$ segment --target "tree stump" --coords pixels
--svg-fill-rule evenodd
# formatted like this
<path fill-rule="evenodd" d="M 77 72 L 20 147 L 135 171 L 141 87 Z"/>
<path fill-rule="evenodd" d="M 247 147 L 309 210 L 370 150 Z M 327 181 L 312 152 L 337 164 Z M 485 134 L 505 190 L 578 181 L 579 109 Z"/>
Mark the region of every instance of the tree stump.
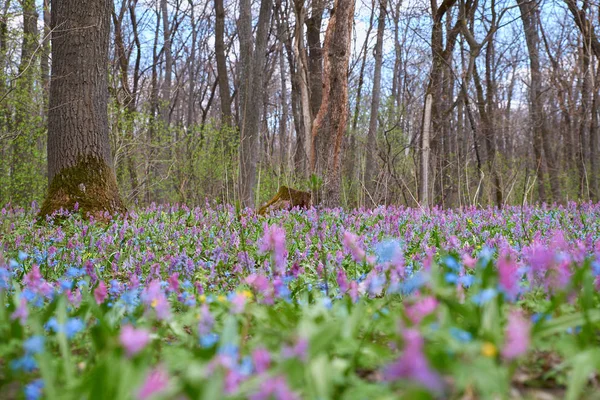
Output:
<path fill-rule="evenodd" d="M 273 211 L 280 210 L 290 210 L 295 207 L 299 207 L 305 209 L 310 208 L 312 204 L 311 193 L 292 189 L 282 185 L 276 195 L 267 203 L 259 209 L 258 214 L 263 216 Z"/>

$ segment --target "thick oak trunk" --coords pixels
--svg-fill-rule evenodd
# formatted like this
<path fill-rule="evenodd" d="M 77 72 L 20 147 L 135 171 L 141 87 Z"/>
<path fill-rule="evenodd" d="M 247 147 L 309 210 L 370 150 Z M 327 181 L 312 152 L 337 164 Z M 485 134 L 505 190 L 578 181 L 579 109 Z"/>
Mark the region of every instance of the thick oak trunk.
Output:
<path fill-rule="evenodd" d="M 112 213 L 123 212 L 125 208 L 119 195 L 111 158 L 107 109 L 108 97 L 107 74 L 111 0 L 92 0 L 84 2 L 77 0 L 63 0 L 52 4 L 52 26 L 55 30 L 52 39 L 52 73 L 48 122 L 48 170 L 49 188 L 47 197 L 40 211 L 42 217 L 62 208 L 74 211 L 76 202 L 81 212 L 94 214 L 106 211 Z"/>

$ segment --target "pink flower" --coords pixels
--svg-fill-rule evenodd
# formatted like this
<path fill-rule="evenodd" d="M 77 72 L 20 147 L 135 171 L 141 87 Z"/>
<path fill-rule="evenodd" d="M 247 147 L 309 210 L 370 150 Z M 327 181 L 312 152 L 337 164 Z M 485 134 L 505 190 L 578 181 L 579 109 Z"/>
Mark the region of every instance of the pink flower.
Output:
<path fill-rule="evenodd" d="M 344 231 L 342 242 L 345 249 L 352 255 L 353 259 L 357 262 L 361 262 L 365 261 L 366 257 L 366 252 L 361 248 L 359 244 L 359 240 L 358 236 L 348 231 Z"/>
<path fill-rule="evenodd" d="M 420 384 L 431 391 L 438 393 L 444 392 L 444 382 L 438 373 L 430 367 L 427 357 L 423 354 L 424 340 L 417 329 L 405 329 L 403 333 L 404 339 L 404 351 L 399 359 L 386 367 L 383 372 L 384 380 L 391 381 L 401 379 L 410 379 Z"/>
<path fill-rule="evenodd" d="M 100 281 L 98 285 L 94 291 L 94 297 L 98 305 L 102 304 L 105 300 L 107 296 L 107 287 L 104 281 Z"/>
<path fill-rule="evenodd" d="M 508 300 L 514 301 L 519 293 L 519 279 L 517 271 L 518 269 L 517 264 L 504 252 L 499 255 L 497 264 L 500 288 L 504 293 Z"/>
<path fill-rule="evenodd" d="M 138 391 L 137 396 L 138 400 L 144 400 L 157 393 L 164 391 L 167 387 L 169 379 L 168 373 L 161 367 L 156 367 L 147 376 L 145 381 Z"/>
<path fill-rule="evenodd" d="M 477 260 L 469 255 L 470 254 L 465 253 L 462 257 L 462 261 L 465 266 L 466 267 L 471 269 L 475 267 Z"/>
<path fill-rule="evenodd" d="M 140 329 L 136 329 L 130 325 L 126 325 L 122 327 L 120 335 L 120 341 L 122 345 L 125 349 L 128 357 L 130 357 L 140 352 L 147 344 L 150 340 L 149 334 L 146 330 Z"/>
<path fill-rule="evenodd" d="M 168 278 L 169 289 L 170 291 L 178 293 L 179 289 L 179 282 L 178 277 L 179 279 L 179 273 L 175 272 Z"/>
<path fill-rule="evenodd" d="M 266 292 L 269 287 L 269 282 L 267 278 L 265 276 L 261 275 L 252 274 L 248 276 L 247 276 L 245 280 L 248 284 L 258 292 Z"/>
<path fill-rule="evenodd" d="M 256 348 L 252 353 L 252 357 L 253 363 L 257 373 L 260 374 L 264 372 L 269 368 L 271 360 L 270 354 L 267 349 L 261 348 Z"/>
<path fill-rule="evenodd" d="M 245 307 L 246 301 L 246 296 L 241 293 L 237 293 L 232 297 L 231 302 L 232 306 L 231 308 L 231 312 L 235 314 L 239 314 L 243 312 Z"/>
<path fill-rule="evenodd" d="M 343 267 L 339 267 L 337 272 L 337 276 L 336 280 L 338 284 L 339 288 L 339 289 L 342 294 L 347 292 L 349 288 L 347 277 L 346 273 Z"/>
<path fill-rule="evenodd" d="M 505 331 L 505 336 L 506 338 L 504 346 L 501 353 L 503 358 L 508 360 L 512 360 L 521 356 L 527 352 L 529 346 L 530 340 L 531 322 L 526 318 L 523 315 L 520 311 L 514 310 L 508 315 L 508 322 Z"/>
<path fill-rule="evenodd" d="M 162 320 L 163 319 L 167 319 L 170 315 L 170 309 L 168 301 L 163 291 L 159 280 L 155 279 L 156 280 L 151 281 L 148 287 L 144 289 L 141 295 L 141 298 L 144 304 L 154 309 L 158 318 Z"/>
<path fill-rule="evenodd" d="M 33 290 L 35 290 L 39 287 L 43 280 L 42 281 L 42 276 L 38 266 L 37 265 L 33 265 L 31 271 L 25 275 L 23 279 L 24 285 L 28 287 Z"/>
<path fill-rule="evenodd" d="M 406 307 L 406 313 L 409 319 L 416 325 L 420 323 L 424 317 L 434 312 L 438 306 L 438 302 L 435 297 L 429 296 L 420 299 L 412 305 Z"/>
<path fill-rule="evenodd" d="M 19 321 L 21 325 L 25 325 L 26 322 L 28 317 L 28 313 L 27 302 L 25 298 L 21 298 L 20 303 L 16 310 L 11 314 L 11 320 L 19 319 Z"/>

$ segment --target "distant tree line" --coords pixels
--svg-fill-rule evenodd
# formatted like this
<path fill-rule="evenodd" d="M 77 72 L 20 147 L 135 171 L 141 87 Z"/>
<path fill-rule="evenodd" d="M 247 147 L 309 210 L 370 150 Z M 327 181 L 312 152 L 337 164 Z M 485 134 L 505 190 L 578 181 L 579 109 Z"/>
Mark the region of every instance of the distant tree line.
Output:
<path fill-rule="evenodd" d="M 361 2 L 342 0 L 93 0 L 86 9 L 76 1 L 0 0 L 0 204 L 28 205 L 33 201 L 43 202 L 51 181 L 71 156 L 56 146 L 62 133 L 72 147 L 93 148 L 115 173 L 116 183 L 107 183 L 128 205 L 167 202 L 203 204 L 206 199 L 257 207 L 284 186 L 314 191 L 317 200 L 325 205 L 374 206 L 379 204 L 438 205 L 444 207 L 600 200 L 598 149 L 600 98 L 600 10 L 596 2 L 569 0 L 433 0 L 429 1 L 387 0 Z M 84 38 L 103 39 L 108 34 L 108 49 L 85 50 Z M 85 129 L 68 121 L 89 118 Z M 114 211 L 123 208 L 119 197 L 112 198 Z"/>

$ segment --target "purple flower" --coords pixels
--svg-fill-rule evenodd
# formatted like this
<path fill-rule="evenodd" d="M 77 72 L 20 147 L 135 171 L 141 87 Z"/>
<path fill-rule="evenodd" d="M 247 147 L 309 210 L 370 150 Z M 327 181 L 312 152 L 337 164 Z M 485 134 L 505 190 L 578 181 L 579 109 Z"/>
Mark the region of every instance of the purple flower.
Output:
<path fill-rule="evenodd" d="M 270 354 L 267 349 L 260 347 L 262 348 L 256 348 L 252 353 L 252 360 L 254 364 L 257 373 L 259 374 L 265 372 L 269 368 L 271 360 Z"/>
<path fill-rule="evenodd" d="M 132 357 L 134 355 L 138 353 L 147 345 L 150 340 L 150 335 L 146 330 L 142 329 L 136 329 L 130 325 L 126 325 L 122 327 L 120 335 L 120 342 L 125 349 L 128 357 Z"/>
<path fill-rule="evenodd" d="M 268 377 L 261 385 L 260 390 L 256 393 L 250 396 L 250 400 L 266 400 L 270 399 L 281 400 L 295 400 L 301 398 L 290 389 L 284 377 L 277 376 L 275 377 Z"/>
<path fill-rule="evenodd" d="M 95 300 L 98 305 L 102 304 L 105 300 L 107 296 L 107 287 L 104 281 L 100 281 L 98 285 L 94 291 L 94 296 Z"/>
<path fill-rule="evenodd" d="M 405 329 L 403 333 L 404 341 L 404 351 L 399 359 L 386 367 L 383 372 L 385 380 L 390 381 L 401 379 L 408 379 L 416 382 L 433 392 L 440 393 L 444 391 L 444 382 L 438 373 L 431 368 L 427 359 L 423 352 L 424 344 L 424 340 L 417 329 Z"/>
<path fill-rule="evenodd" d="M 271 251 L 273 255 L 273 259 L 276 270 L 280 275 L 284 274 L 285 272 L 287 261 L 287 253 L 285 241 L 286 241 L 285 234 L 285 229 L 282 228 L 276 225 L 269 226 L 265 223 L 263 237 L 260 244 L 259 249 L 260 252 L 265 253 Z"/>
<path fill-rule="evenodd" d="M 209 334 L 211 331 L 215 321 L 213 316 L 210 311 L 207 305 L 203 304 L 200 310 L 200 319 L 198 325 L 199 336 L 203 336 Z"/>
<path fill-rule="evenodd" d="M 303 361 L 306 361 L 307 357 L 308 344 L 308 340 L 304 338 L 299 338 L 293 347 L 285 346 L 282 349 L 282 358 L 291 358 L 295 357 Z"/>
<path fill-rule="evenodd" d="M 21 298 L 20 303 L 16 310 L 11 314 L 11 320 L 19 319 L 19 321 L 21 325 L 25 325 L 26 321 L 27 321 L 28 315 L 27 301 L 25 298 Z"/>
<path fill-rule="evenodd" d="M 168 374 L 164 368 L 159 366 L 153 369 L 147 376 L 144 382 L 140 388 L 137 393 L 137 399 L 142 400 L 148 399 L 153 395 L 160 392 L 164 391 L 168 386 L 169 378 Z"/>
<path fill-rule="evenodd" d="M 514 309 L 508 316 L 508 322 L 505 331 L 505 336 L 506 338 L 504 346 L 501 353 L 503 358 L 508 360 L 512 360 L 519 357 L 527 352 L 529 346 L 530 340 L 531 323 L 529 319 L 525 318 L 521 312 Z"/>

